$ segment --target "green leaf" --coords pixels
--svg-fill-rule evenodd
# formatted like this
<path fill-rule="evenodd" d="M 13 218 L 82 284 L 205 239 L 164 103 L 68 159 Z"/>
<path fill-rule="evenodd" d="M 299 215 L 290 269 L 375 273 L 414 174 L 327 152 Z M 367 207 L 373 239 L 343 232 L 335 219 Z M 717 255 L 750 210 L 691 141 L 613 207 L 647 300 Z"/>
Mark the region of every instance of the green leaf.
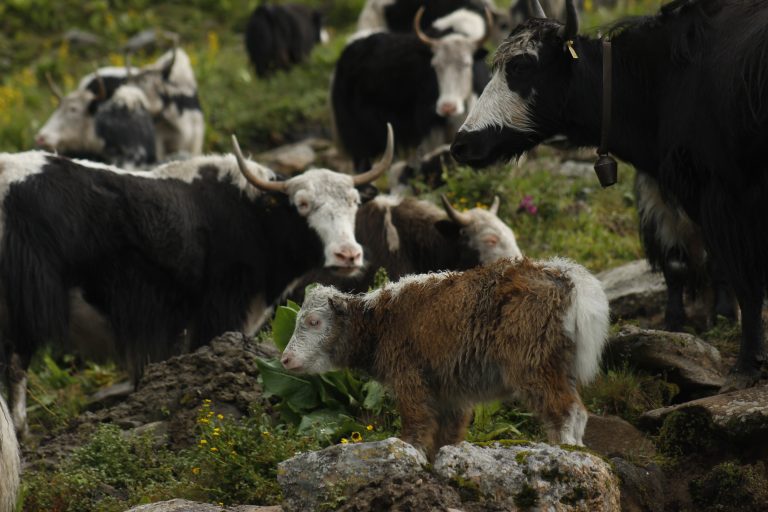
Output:
<path fill-rule="evenodd" d="M 293 310 L 297 312 L 300 310 L 301 306 L 293 301 L 289 299 L 287 302 L 286 307 Z"/>
<path fill-rule="evenodd" d="M 317 437 L 336 438 L 342 434 L 356 429 L 362 431 L 362 427 L 349 416 L 340 410 L 326 409 L 322 409 L 309 414 L 305 415 L 298 428 L 298 433 L 303 434 L 310 432 L 314 433 Z"/>
<path fill-rule="evenodd" d="M 273 340 L 278 349 L 282 352 L 289 342 L 295 328 L 295 324 L 298 310 L 293 310 L 290 304 L 287 306 L 278 306 L 272 325 Z"/>
<path fill-rule="evenodd" d="M 318 407 L 321 403 L 317 390 L 311 379 L 293 374 L 285 370 L 277 360 L 268 360 L 256 359 L 258 364 L 265 390 L 282 398 L 287 405 L 297 412 L 309 411 Z"/>
<path fill-rule="evenodd" d="M 363 403 L 363 408 L 371 411 L 378 412 L 380 411 L 384 404 L 386 393 L 385 387 L 378 382 L 373 380 L 370 380 L 363 385 L 363 389 L 365 396 Z"/>

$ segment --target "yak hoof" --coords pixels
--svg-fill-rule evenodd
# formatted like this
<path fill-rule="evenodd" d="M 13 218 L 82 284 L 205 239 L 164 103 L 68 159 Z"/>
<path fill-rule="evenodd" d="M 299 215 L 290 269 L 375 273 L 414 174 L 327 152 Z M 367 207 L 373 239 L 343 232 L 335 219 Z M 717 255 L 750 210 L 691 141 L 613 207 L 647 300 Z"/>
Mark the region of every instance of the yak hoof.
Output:
<path fill-rule="evenodd" d="M 744 369 L 742 368 L 733 368 L 726 378 L 724 385 L 720 388 L 719 393 L 721 394 L 744 389 L 755 386 L 763 375 L 759 368 L 754 368 Z"/>

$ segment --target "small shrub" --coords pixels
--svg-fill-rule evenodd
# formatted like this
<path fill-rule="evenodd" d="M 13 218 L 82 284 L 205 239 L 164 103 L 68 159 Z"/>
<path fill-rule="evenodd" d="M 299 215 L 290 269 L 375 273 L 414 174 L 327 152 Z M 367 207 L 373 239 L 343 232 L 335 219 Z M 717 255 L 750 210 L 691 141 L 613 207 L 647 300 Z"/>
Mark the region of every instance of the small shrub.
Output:
<path fill-rule="evenodd" d="M 273 504 L 281 500 L 281 493 L 277 480 L 277 464 L 303 451 L 318 449 L 320 445 L 317 439 L 297 434 L 295 427 L 283 425 L 273 425 L 271 418 L 259 409 L 254 409 L 249 416 L 239 419 L 228 418 L 213 411 L 210 401 L 205 401 L 200 409 L 197 422 L 199 433 L 197 444 L 192 453 L 194 464 L 189 470 L 189 476 L 195 487 L 203 490 L 208 500 L 223 503 Z"/>
<path fill-rule="evenodd" d="M 599 374 L 591 384 L 582 389 L 581 394 L 584 402 L 591 411 L 603 414 L 611 414 L 620 416 L 628 421 L 633 422 L 643 413 L 669 404 L 679 390 L 676 385 L 672 384 L 661 378 L 636 372 L 627 367 L 612 369 Z"/>
<path fill-rule="evenodd" d="M 765 467 L 761 464 L 754 466 L 740 466 L 733 462 L 726 462 L 713 467 L 706 475 L 690 482 L 689 489 L 694 504 L 703 512 L 725 512 L 729 511 L 750 512 L 762 512 L 768 509 L 768 480 L 765 473 Z"/>

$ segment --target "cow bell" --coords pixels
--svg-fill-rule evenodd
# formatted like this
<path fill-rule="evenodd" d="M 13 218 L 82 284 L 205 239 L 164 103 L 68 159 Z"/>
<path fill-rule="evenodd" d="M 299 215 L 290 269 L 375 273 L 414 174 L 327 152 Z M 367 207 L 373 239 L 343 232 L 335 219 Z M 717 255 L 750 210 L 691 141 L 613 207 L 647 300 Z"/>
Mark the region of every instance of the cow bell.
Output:
<path fill-rule="evenodd" d="M 606 188 L 617 183 L 618 166 L 616 160 L 608 154 L 601 154 L 594 166 L 595 171 L 602 187 Z"/>

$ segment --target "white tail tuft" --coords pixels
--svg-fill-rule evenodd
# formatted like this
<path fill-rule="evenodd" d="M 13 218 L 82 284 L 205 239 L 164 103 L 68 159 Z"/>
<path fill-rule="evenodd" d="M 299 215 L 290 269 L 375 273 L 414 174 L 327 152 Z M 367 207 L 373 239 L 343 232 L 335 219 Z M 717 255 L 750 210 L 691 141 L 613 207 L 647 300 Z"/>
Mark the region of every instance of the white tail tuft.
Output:
<path fill-rule="evenodd" d="M 0 512 L 13 512 L 16 508 L 16 502 L 18 494 L 20 469 L 20 462 L 19 449 L 12 420 L 4 399 L 0 395 Z"/>
<path fill-rule="evenodd" d="M 609 303 L 599 280 L 586 269 L 570 260 L 562 258 L 554 258 L 547 261 L 546 265 L 562 271 L 569 277 L 573 284 L 571 303 L 564 317 L 564 327 L 566 334 L 576 343 L 576 350 L 574 364 L 574 375 L 580 384 L 587 384 L 594 378 L 598 371 L 603 349 L 608 337 L 609 319 Z"/>

